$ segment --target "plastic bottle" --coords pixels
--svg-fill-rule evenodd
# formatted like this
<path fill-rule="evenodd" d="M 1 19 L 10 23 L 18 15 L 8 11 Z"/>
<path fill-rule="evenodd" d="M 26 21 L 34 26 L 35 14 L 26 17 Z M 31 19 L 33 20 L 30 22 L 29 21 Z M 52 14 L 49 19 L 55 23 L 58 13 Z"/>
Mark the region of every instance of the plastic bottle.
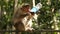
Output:
<path fill-rule="evenodd" d="M 33 12 L 37 12 L 41 7 L 42 9 L 42 4 L 40 3 L 39 3 L 29 11 Z"/>

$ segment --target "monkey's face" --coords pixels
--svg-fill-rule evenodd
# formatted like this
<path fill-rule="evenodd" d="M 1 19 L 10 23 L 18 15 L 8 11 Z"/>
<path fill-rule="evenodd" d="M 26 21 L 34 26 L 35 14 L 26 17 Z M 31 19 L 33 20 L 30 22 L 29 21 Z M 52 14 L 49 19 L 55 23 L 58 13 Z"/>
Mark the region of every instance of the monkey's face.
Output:
<path fill-rule="evenodd" d="M 30 7 L 28 6 L 24 6 L 23 9 L 24 11 L 29 12 Z"/>

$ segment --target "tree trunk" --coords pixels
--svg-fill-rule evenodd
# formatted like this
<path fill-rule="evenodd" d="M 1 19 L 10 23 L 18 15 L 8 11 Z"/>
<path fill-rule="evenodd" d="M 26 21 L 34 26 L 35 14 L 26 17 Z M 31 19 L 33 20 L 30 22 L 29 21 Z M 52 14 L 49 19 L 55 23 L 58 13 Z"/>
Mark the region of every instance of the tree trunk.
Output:
<path fill-rule="evenodd" d="M 18 0 L 14 0 L 14 14 L 16 12 L 18 3 Z"/>
<path fill-rule="evenodd" d="M 1 5 L 0 7 L 0 20 L 1 18 Z"/>
<path fill-rule="evenodd" d="M 33 0 L 33 7 L 35 7 L 35 0 Z"/>
<path fill-rule="evenodd" d="M 14 13 L 12 14 L 15 14 L 17 9 L 18 0 L 14 0 L 14 6 L 13 4 L 14 8 Z M 12 30 L 16 30 L 14 26 L 12 26 Z M 12 32 L 12 34 L 15 34 L 17 32 Z"/>

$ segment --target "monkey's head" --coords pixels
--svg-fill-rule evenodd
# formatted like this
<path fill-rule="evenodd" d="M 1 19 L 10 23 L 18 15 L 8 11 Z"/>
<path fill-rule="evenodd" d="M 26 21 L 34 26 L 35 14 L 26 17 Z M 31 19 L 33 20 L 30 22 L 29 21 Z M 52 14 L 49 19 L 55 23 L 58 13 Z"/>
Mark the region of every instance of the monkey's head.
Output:
<path fill-rule="evenodd" d="M 22 3 L 22 8 L 20 8 L 24 11 L 29 12 L 30 6 L 28 3 L 24 3 L 23 5 Z"/>

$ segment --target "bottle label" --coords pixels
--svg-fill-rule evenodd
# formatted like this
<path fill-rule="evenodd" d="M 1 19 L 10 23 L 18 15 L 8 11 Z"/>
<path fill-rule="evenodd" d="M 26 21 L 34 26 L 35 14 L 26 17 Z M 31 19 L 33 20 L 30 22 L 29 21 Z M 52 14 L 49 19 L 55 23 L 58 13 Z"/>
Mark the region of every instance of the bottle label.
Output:
<path fill-rule="evenodd" d="M 31 10 L 31 12 L 37 12 L 39 9 L 35 7 L 34 6 Z"/>

